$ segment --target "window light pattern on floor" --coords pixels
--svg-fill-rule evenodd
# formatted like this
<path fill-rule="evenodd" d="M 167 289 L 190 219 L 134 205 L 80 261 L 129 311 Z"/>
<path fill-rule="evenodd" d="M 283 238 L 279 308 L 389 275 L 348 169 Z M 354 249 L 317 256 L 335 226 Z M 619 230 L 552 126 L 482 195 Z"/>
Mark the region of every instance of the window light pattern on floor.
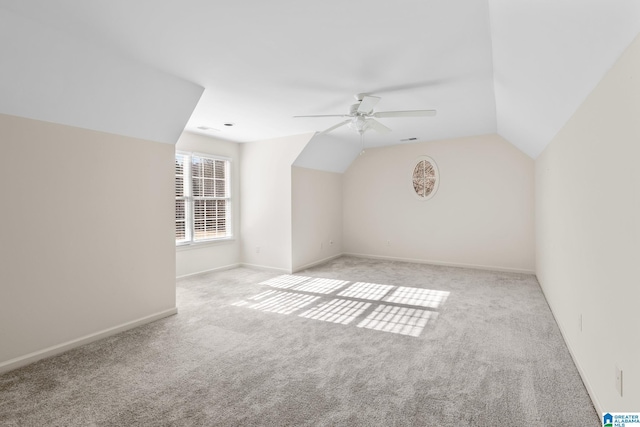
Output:
<path fill-rule="evenodd" d="M 449 295 L 450 292 L 410 287 L 398 287 L 393 292 L 393 293 L 384 298 L 384 302 L 392 302 L 402 304 L 433 308 L 437 308 L 444 303 Z"/>
<path fill-rule="evenodd" d="M 358 327 L 418 337 L 430 319 L 437 317 L 437 313 L 426 310 L 386 305 L 379 305 L 373 312 L 357 325 Z"/>
<path fill-rule="evenodd" d="M 311 279 L 310 277 L 290 275 L 282 275 L 262 282 L 259 284 L 279 288 L 291 288 L 302 283 L 307 281 Z"/>
<path fill-rule="evenodd" d="M 298 316 L 302 317 L 336 323 L 345 325 L 350 323 L 363 313 L 372 303 L 360 302 L 351 300 L 337 299 L 332 300 L 314 307 Z"/>
<path fill-rule="evenodd" d="M 271 312 L 283 314 L 290 314 L 316 301 L 319 297 L 315 296 L 279 291 L 268 291 L 249 299 L 261 301 L 250 305 L 248 304 L 241 304 L 249 308 L 267 312 Z"/>
<path fill-rule="evenodd" d="M 232 304 L 232 305 L 237 306 L 246 306 L 252 303 L 251 302 L 251 301 L 255 301 L 271 296 L 278 294 L 278 291 L 273 290 L 269 290 L 253 296 L 248 298 L 248 300 L 243 300 Z"/>
<path fill-rule="evenodd" d="M 342 296 L 369 300 L 380 301 L 394 286 L 361 282 L 357 282 L 347 288 L 338 294 L 338 296 Z"/>
<path fill-rule="evenodd" d="M 331 279 L 321 278 L 315 278 L 310 281 L 303 283 L 293 288 L 297 291 L 301 291 L 317 293 L 322 294 L 328 294 L 333 292 L 341 288 L 350 282 L 348 281 Z"/>
<path fill-rule="evenodd" d="M 406 336 L 419 337 L 428 323 L 436 320 L 438 316 L 437 310 L 445 303 L 450 294 L 449 292 L 412 287 L 407 287 L 360 282 L 351 282 L 342 280 L 291 275 L 281 275 L 263 282 L 259 284 L 281 289 L 270 289 L 233 304 L 234 306 L 251 308 L 257 310 L 285 314 L 297 313 L 300 317 L 345 325 L 372 330 L 400 334 Z"/>

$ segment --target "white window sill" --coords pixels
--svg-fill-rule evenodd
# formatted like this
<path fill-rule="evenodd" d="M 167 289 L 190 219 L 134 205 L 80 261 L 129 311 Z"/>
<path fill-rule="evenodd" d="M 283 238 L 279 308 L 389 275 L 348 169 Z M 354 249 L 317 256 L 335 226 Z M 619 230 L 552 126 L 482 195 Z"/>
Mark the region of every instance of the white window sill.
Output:
<path fill-rule="evenodd" d="M 225 238 L 222 238 L 203 241 L 185 243 L 176 245 L 176 251 L 183 251 L 187 250 L 200 249 L 208 247 L 215 246 L 222 244 L 227 244 L 235 242 L 236 239 L 233 237 L 229 237 Z"/>

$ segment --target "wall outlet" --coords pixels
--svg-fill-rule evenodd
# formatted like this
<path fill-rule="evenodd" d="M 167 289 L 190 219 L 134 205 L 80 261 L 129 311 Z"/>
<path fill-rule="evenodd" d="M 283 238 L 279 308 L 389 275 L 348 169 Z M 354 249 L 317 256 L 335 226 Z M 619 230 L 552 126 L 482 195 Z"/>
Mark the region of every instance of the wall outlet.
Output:
<path fill-rule="evenodd" d="M 387 246 L 391 246 L 390 240 L 387 240 L 386 243 Z"/>
<path fill-rule="evenodd" d="M 615 367 L 615 373 L 616 381 L 615 386 L 617 391 L 622 398 L 623 394 L 623 372 L 621 368 L 616 364 Z"/>
<path fill-rule="evenodd" d="M 261 249 L 260 246 L 257 246 L 255 250 L 257 254 L 258 253 L 259 254 Z"/>

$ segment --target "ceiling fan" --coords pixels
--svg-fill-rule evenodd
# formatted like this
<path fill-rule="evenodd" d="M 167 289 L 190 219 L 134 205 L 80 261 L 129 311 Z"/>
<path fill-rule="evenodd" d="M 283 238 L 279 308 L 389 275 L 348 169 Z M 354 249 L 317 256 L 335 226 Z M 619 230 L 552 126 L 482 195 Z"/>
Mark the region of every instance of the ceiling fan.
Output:
<path fill-rule="evenodd" d="M 392 130 L 375 119 L 376 118 L 415 117 L 436 116 L 436 110 L 419 110 L 397 111 L 373 112 L 373 109 L 382 98 L 365 94 L 358 94 L 354 96 L 358 102 L 350 107 L 349 114 L 293 116 L 296 118 L 335 117 L 347 118 L 347 119 L 321 132 L 320 135 L 328 133 L 347 124 L 359 134 L 361 135 L 369 129 L 373 129 L 381 133 L 387 133 Z"/>

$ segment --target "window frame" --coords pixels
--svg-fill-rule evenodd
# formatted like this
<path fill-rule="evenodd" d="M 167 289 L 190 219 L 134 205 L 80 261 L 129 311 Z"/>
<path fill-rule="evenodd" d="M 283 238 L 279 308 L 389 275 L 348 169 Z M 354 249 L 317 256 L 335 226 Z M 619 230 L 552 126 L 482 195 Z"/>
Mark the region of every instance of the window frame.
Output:
<path fill-rule="evenodd" d="M 425 155 L 421 155 L 414 159 L 412 165 L 409 172 L 409 187 L 414 199 L 421 201 L 427 201 L 431 199 L 435 196 L 438 191 L 440 184 L 440 173 L 439 168 L 437 164 L 434 159 L 429 156 Z M 414 171 L 418 164 L 423 161 L 426 161 L 430 163 L 433 169 L 435 174 L 434 178 L 435 180 L 433 189 L 431 193 L 425 197 L 418 195 L 415 189 L 413 181 L 414 179 Z"/>
<path fill-rule="evenodd" d="M 177 192 L 174 187 L 175 200 L 185 200 L 185 239 L 181 240 L 175 240 L 176 248 L 207 244 L 223 241 L 232 240 L 234 236 L 233 230 L 232 213 L 233 204 L 232 201 L 232 187 L 231 183 L 232 159 L 228 157 L 205 153 L 175 150 L 174 157 L 174 169 L 178 156 L 183 156 L 185 160 L 183 164 L 183 196 L 177 196 Z M 207 196 L 194 196 L 193 191 L 193 178 L 192 170 L 194 157 L 202 158 L 215 161 L 223 161 L 225 166 L 225 197 Z M 225 200 L 225 235 L 220 237 L 201 238 L 197 240 L 195 230 L 195 200 Z M 178 222 L 177 217 L 174 212 L 174 219 L 176 226 Z M 174 172 L 174 180 L 179 176 Z"/>

